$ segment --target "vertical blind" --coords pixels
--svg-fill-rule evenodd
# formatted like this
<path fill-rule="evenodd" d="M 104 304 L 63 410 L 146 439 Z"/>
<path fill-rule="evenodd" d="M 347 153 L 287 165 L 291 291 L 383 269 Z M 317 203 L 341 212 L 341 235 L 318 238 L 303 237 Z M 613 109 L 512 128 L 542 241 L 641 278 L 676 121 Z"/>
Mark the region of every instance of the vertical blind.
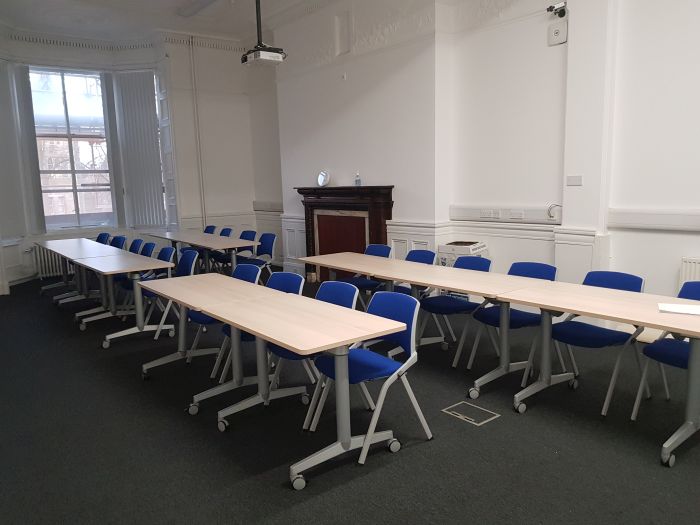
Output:
<path fill-rule="evenodd" d="M 113 76 L 119 156 L 125 199 L 125 213 L 128 226 L 135 227 L 166 225 L 158 135 L 159 131 L 156 104 L 156 98 L 153 71 L 117 72 Z"/>

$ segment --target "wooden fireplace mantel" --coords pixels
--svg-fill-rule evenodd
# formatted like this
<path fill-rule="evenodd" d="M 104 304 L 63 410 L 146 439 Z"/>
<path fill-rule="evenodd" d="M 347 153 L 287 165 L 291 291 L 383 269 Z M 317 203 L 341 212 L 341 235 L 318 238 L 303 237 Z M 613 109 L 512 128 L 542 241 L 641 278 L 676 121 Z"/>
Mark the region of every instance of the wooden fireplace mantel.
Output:
<path fill-rule="evenodd" d="M 336 187 L 301 187 L 295 188 L 302 197 L 302 202 L 305 209 L 306 245 L 307 255 L 316 255 L 315 240 L 315 228 L 314 213 L 316 209 L 331 210 L 339 210 L 366 211 L 368 215 L 368 231 L 369 243 L 386 244 L 387 240 L 386 227 L 386 221 L 391 220 L 393 204 L 392 195 L 393 186 L 338 186 Z"/>

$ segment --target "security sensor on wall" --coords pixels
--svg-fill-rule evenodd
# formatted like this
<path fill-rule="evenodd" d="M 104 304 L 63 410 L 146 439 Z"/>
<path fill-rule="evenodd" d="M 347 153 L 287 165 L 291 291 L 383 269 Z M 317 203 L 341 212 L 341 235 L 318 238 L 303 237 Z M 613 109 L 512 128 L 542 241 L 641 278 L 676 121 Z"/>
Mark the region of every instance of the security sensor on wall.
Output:
<path fill-rule="evenodd" d="M 561 18 L 565 17 L 567 13 L 566 7 L 568 2 L 564 1 L 551 5 L 547 8 L 547 12 L 553 13 L 555 15 Z"/>

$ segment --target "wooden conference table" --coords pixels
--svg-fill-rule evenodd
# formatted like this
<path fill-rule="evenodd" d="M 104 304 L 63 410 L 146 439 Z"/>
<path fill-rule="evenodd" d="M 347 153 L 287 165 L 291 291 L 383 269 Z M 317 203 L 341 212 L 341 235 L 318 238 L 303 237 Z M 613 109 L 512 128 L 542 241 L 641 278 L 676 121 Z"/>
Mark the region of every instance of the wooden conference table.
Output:
<path fill-rule="evenodd" d="M 417 290 L 415 285 L 478 295 L 500 305 L 500 360 L 497 368 L 476 380 L 468 393 L 472 399 L 478 398 L 481 386 L 510 372 L 523 369 L 527 362 L 511 363 L 508 338 L 511 302 L 538 308 L 542 311 L 540 373 L 539 380 L 514 395 L 514 409 L 524 411 L 523 400 L 550 386 L 575 379 L 573 373 L 551 375 L 551 337 L 552 315 L 571 313 L 669 332 L 690 338 L 691 348 L 685 422 L 663 445 L 661 455 L 662 462 L 670 466 L 674 461 L 673 451 L 700 429 L 700 317 L 686 314 L 660 313 L 658 303 L 694 304 L 698 302 L 670 297 L 613 290 L 570 283 L 547 281 L 437 266 L 431 266 L 352 253 L 341 253 L 300 258 L 305 263 L 362 274 L 374 278 L 388 280 L 388 290 L 395 281 L 410 282 L 415 295 Z"/>
<path fill-rule="evenodd" d="M 255 247 L 259 245 L 259 241 L 251 241 L 195 231 L 178 231 L 174 232 L 154 231 L 144 231 L 143 234 L 162 239 L 169 240 L 175 249 L 177 255 L 177 243 L 185 243 L 197 247 L 204 248 L 204 263 L 206 272 L 210 271 L 209 250 L 221 250 L 225 251 L 230 250 L 232 268 L 235 268 L 236 264 L 237 249 Z"/>
<path fill-rule="evenodd" d="M 312 355 L 327 351 L 334 356 L 336 377 L 335 382 L 337 439 L 334 443 L 290 466 L 290 480 L 296 490 L 305 487 L 304 471 L 345 453 L 363 447 L 365 435 L 352 435 L 350 421 L 348 354 L 350 345 L 356 342 L 370 340 L 405 329 L 405 324 L 301 296 L 267 289 L 264 287 L 212 274 L 171 279 L 160 282 L 143 282 L 142 287 L 161 294 L 180 304 L 180 330 L 178 341 L 178 352 L 181 357 L 186 355 L 184 335 L 188 307 L 197 309 L 232 327 L 232 345 L 240 344 L 240 330 L 255 335 L 258 392 L 254 396 L 219 412 L 219 428 L 228 426 L 225 416 L 261 403 L 266 405 L 286 389 L 270 390 L 267 354 L 267 341 L 301 355 Z M 393 431 L 375 433 L 371 443 L 393 440 Z"/>

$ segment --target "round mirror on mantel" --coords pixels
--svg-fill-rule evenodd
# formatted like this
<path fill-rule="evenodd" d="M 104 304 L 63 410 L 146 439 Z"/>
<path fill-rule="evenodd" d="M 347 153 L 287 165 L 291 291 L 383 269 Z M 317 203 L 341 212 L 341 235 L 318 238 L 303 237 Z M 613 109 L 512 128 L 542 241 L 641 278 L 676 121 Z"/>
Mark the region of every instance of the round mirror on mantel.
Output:
<path fill-rule="evenodd" d="M 324 187 L 328 185 L 330 181 L 330 176 L 326 171 L 322 171 L 318 174 L 317 183 L 319 187 Z"/>

